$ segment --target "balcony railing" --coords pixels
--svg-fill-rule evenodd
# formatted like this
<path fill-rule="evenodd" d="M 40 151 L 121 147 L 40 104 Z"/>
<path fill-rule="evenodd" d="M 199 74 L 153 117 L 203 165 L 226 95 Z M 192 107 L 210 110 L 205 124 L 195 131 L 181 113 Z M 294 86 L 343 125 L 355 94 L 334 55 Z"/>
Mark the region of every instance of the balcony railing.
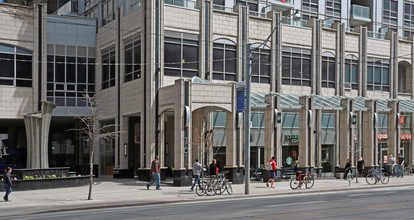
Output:
<path fill-rule="evenodd" d="M 196 9 L 196 0 L 164 0 L 164 3 L 168 5 L 172 5 L 186 8 L 192 9 Z"/>
<path fill-rule="evenodd" d="M 345 32 L 355 32 L 355 29 L 353 28 L 346 27 L 345 30 Z"/>
<path fill-rule="evenodd" d="M 218 10 L 228 12 L 233 12 L 233 8 L 232 7 L 228 7 L 220 5 L 213 5 L 213 10 Z"/>
<path fill-rule="evenodd" d="M 285 1 L 281 0 L 272 0 L 270 2 L 274 3 L 273 2 L 277 3 L 288 4 L 293 4 L 293 0 L 283 0 Z"/>
<path fill-rule="evenodd" d="M 399 36 L 399 40 L 407 40 L 408 38 L 403 36 Z"/>
<path fill-rule="evenodd" d="M 252 11 L 249 12 L 250 16 L 258 17 L 265 18 L 266 18 L 266 14 L 265 13 L 261 13 Z"/>
<path fill-rule="evenodd" d="M 367 19 L 371 19 L 370 16 L 370 8 L 358 5 L 351 5 L 351 17 L 358 17 Z"/>
<path fill-rule="evenodd" d="M 305 27 L 307 27 L 307 21 L 305 20 L 301 20 L 296 22 L 292 19 L 291 18 L 283 17 L 282 19 L 282 23 L 285 24 L 292 26 Z"/>
<path fill-rule="evenodd" d="M 380 39 L 385 39 L 385 34 L 381 33 L 378 33 L 369 31 L 368 30 L 367 35 L 369 38 Z"/>

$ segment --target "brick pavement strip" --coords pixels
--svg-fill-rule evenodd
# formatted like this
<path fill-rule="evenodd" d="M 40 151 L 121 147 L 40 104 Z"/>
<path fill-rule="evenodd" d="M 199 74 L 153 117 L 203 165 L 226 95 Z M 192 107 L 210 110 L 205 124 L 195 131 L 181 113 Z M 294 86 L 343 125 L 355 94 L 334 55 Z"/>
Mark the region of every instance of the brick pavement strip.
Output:
<path fill-rule="evenodd" d="M 265 183 L 259 182 L 251 182 L 250 187 L 250 195 L 244 195 L 244 185 L 240 184 L 236 185 L 232 185 L 234 194 L 229 196 L 226 192 L 220 196 L 199 196 L 194 192 L 189 192 L 190 187 L 175 187 L 170 184 L 161 184 L 162 190 L 155 190 L 155 185 L 151 186 L 150 190 L 146 190 L 146 182 L 138 181 L 135 179 L 117 179 L 103 178 L 97 179 L 93 187 L 92 196 L 93 200 L 87 200 L 88 190 L 88 186 L 44 190 L 22 191 L 13 192 L 10 196 L 11 202 L 2 202 L 0 209 L 2 216 L 15 216 L 36 213 L 86 209 L 128 206 L 197 201 L 203 200 L 220 199 L 282 195 L 304 193 L 327 192 L 349 190 L 355 190 L 367 188 L 375 188 L 405 186 L 414 185 L 414 175 L 401 178 L 391 178 L 388 184 L 367 185 L 365 178 L 359 178 L 359 184 L 355 183 L 355 178 L 350 187 L 348 181 L 336 179 L 317 179 L 313 188 L 292 190 L 289 185 L 288 181 L 279 182 L 275 183 L 275 188 L 267 188 Z"/>

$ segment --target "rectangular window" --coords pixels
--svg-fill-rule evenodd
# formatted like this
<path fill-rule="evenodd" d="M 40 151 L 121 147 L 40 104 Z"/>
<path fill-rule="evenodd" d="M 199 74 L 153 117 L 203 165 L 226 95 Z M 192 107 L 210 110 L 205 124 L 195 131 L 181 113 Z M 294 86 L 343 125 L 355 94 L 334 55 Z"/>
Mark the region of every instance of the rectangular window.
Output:
<path fill-rule="evenodd" d="M 125 43 L 125 47 L 124 52 L 125 56 L 124 73 L 125 71 L 124 78 L 124 82 L 126 82 L 140 78 L 141 78 L 141 42 L 140 35 L 136 36 L 126 40 Z"/>
<path fill-rule="evenodd" d="M 315 19 L 319 18 L 318 17 L 318 0 L 302 0 L 302 8 L 303 14 L 302 16 L 304 20 Z"/>
<path fill-rule="evenodd" d="M 389 61 L 388 59 L 368 58 L 367 67 L 367 90 L 376 91 L 389 91 Z"/>
<path fill-rule="evenodd" d="M 237 54 L 237 50 L 236 46 L 233 42 L 225 40 L 227 41 L 220 42 L 216 41 L 213 45 L 213 79 L 218 80 L 236 81 L 236 73 L 237 59 L 236 61 Z"/>
<path fill-rule="evenodd" d="M 356 57 L 352 56 L 353 57 L 347 58 L 345 60 L 345 82 L 349 84 L 353 90 L 354 89 L 357 90 L 358 88 L 358 75 L 359 77 L 358 70 L 358 60 Z"/>
<path fill-rule="evenodd" d="M 339 21 L 340 23 L 341 17 L 341 0 L 327 0 L 326 3 L 326 17 L 328 18 L 332 18 L 336 21 Z"/>
<path fill-rule="evenodd" d="M 11 46 L 5 45 L 0 45 L 0 85 L 4 85 L 20 87 L 32 87 L 32 52 L 19 48 Z"/>
<path fill-rule="evenodd" d="M 270 64 L 271 66 L 270 57 L 270 49 L 258 48 L 256 48 L 252 50 L 253 59 L 252 62 L 252 71 L 251 75 L 252 75 L 251 81 L 255 83 L 263 83 L 270 84 Z"/>
<path fill-rule="evenodd" d="M 398 27 L 397 28 L 398 22 L 398 2 L 395 0 L 383 0 L 383 23 L 388 25 L 389 26 L 389 30 L 394 31 L 396 31 Z"/>
<path fill-rule="evenodd" d="M 335 81 L 336 76 L 335 65 L 335 57 L 323 56 L 322 59 L 322 87 L 331 88 L 335 88 Z"/>
<path fill-rule="evenodd" d="M 311 86 L 311 51 L 307 49 L 294 48 L 290 47 L 283 47 L 282 60 L 282 84 L 288 85 L 307 86 Z"/>
<path fill-rule="evenodd" d="M 89 48 L 89 54 L 87 54 L 85 48 L 78 47 L 78 51 L 83 50 L 83 53 L 78 53 L 76 57 L 71 56 L 59 55 L 60 56 L 55 55 L 54 50 L 55 45 L 47 45 L 53 48 L 51 52 L 48 52 L 47 59 L 47 100 L 54 102 L 59 106 L 77 106 L 79 107 L 88 105 L 87 104 L 83 94 L 87 93 L 92 97 L 95 93 L 95 58 L 90 57 L 95 55 L 90 53 L 96 49 L 94 48 Z"/>
<path fill-rule="evenodd" d="M 164 75 L 168 76 L 187 77 L 191 78 L 199 75 L 199 47 L 197 39 L 199 37 L 196 35 L 192 35 L 180 33 L 174 33 L 181 37 L 164 37 Z"/>
<path fill-rule="evenodd" d="M 106 49 L 102 51 L 102 89 L 104 89 L 115 86 L 115 46 L 111 46 L 111 47 Z"/>
<path fill-rule="evenodd" d="M 282 113 L 282 127 L 285 128 L 299 128 L 299 113 Z"/>

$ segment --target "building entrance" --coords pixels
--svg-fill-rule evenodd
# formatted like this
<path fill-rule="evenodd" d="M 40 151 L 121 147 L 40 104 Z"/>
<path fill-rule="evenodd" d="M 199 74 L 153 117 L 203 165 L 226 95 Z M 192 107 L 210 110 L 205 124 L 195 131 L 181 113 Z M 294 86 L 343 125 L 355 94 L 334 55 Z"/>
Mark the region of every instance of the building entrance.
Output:
<path fill-rule="evenodd" d="M 322 147 L 321 160 L 322 168 L 322 172 L 333 172 L 333 145 L 323 145 Z"/>
<path fill-rule="evenodd" d="M 140 155 L 141 133 L 141 128 L 140 117 L 129 117 L 128 136 L 128 169 L 132 171 L 134 174 L 134 176 L 137 175 L 137 171 L 140 166 Z"/>

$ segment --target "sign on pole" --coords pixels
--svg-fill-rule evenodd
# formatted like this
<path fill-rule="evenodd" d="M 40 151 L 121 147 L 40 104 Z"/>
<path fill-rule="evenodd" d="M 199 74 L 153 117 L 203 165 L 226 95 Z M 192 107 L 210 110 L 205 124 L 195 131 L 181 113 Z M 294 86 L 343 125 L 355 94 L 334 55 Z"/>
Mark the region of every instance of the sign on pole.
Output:
<path fill-rule="evenodd" d="M 246 107 L 246 82 L 244 81 L 240 82 L 237 82 L 236 85 L 237 103 L 237 112 L 240 113 L 245 111 Z"/>

